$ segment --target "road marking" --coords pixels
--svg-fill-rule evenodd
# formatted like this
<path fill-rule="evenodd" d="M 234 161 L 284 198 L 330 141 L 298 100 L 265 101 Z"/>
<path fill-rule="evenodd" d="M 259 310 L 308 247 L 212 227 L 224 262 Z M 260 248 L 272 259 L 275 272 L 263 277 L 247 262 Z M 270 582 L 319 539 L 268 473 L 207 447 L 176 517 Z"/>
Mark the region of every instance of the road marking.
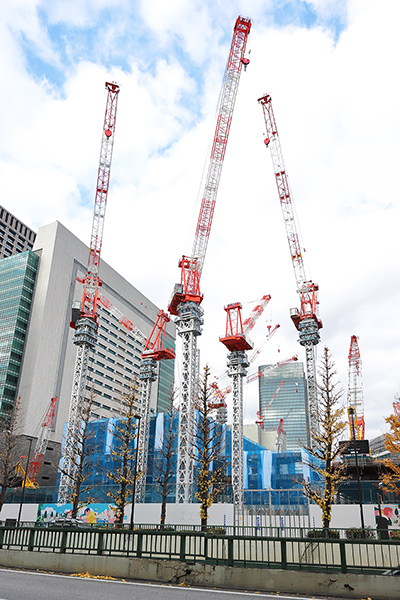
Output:
<path fill-rule="evenodd" d="M 149 586 L 157 588 L 162 588 L 169 587 L 175 590 L 203 592 L 208 593 L 210 592 L 224 594 L 254 596 L 258 598 L 269 598 L 283 600 L 311 600 L 327 600 L 327 598 L 311 596 L 303 597 L 295 594 L 290 596 L 283 595 L 279 592 L 269 594 L 261 591 L 256 593 L 252 592 L 242 591 L 218 590 L 211 587 L 199 588 L 191 586 L 182 586 L 166 583 L 162 584 L 158 584 L 150 582 L 144 583 L 128 581 L 86 578 L 69 575 L 42 572 L 40 571 L 28 571 L 3 568 L 1 570 L 22 574 L 39 575 L 44 576 L 64 578 L 70 578 L 75 580 L 91 582 L 139 586 Z M 1 600 L 9 600 L 7 599 L 0 599 Z"/>

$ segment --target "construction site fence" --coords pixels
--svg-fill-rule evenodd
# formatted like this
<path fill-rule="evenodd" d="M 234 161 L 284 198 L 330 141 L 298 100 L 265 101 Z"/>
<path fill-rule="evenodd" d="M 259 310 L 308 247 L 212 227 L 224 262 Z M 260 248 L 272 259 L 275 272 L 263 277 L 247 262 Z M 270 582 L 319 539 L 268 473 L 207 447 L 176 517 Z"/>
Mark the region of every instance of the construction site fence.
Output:
<path fill-rule="evenodd" d="M 400 540 L 358 539 L 344 539 L 340 537 L 331 537 L 328 529 L 325 533 L 326 537 L 307 537 L 303 534 L 296 537 L 267 536 L 258 531 L 256 535 L 246 535 L 244 531 L 229 534 L 230 528 L 224 533 L 220 528 L 209 528 L 204 532 L 190 526 L 187 530 L 168 527 L 141 526 L 135 529 L 94 527 L 85 529 L 57 528 L 23 524 L 17 527 L 0 526 L 0 550 L 71 554 L 175 560 L 181 562 L 202 563 L 231 566 L 330 572 L 381 574 L 400 565 Z"/>
<path fill-rule="evenodd" d="M 267 512 L 277 514 L 286 513 L 307 514 L 309 501 L 304 495 L 301 488 L 295 489 L 257 490 L 244 490 L 244 503 L 248 511 L 259 514 Z M 56 487 L 39 487 L 35 489 L 25 489 L 23 501 L 28 504 L 32 503 L 49 504 L 57 502 L 58 491 Z M 339 489 L 334 500 L 334 504 L 357 504 L 359 499 L 357 482 L 345 482 Z M 108 503 L 110 498 L 108 494 L 113 488 L 113 486 L 98 485 L 93 487 L 82 496 L 82 501 L 87 502 Z M 378 481 L 362 482 L 362 504 L 376 504 L 378 500 L 377 493 L 382 494 Z M 145 503 L 161 503 L 161 496 L 156 486 L 146 486 Z M 23 492 L 21 488 L 9 488 L 7 492 L 6 503 L 20 503 Z M 216 503 L 222 503 L 231 504 L 234 500 L 229 487 L 225 492 L 217 496 Z M 383 503 L 392 503 L 398 501 L 394 494 L 385 495 Z M 170 494 L 167 499 L 168 503 L 175 503 L 175 494 Z M 192 502 L 198 503 L 193 493 Z"/>

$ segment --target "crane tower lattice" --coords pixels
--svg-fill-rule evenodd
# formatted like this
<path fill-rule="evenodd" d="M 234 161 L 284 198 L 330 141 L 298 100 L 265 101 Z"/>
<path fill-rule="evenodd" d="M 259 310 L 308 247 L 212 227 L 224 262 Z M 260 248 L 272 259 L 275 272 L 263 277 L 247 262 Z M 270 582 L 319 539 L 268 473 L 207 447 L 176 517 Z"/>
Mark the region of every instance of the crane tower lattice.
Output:
<path fill-rule="evenodd" d="M 195 390 L 197 351 L 197 337 L 202 334 L 203 310 L 200 306 L 203 296 L 200 290 L 200 279 L 204 264 L 220 179 L 242 67 L 250 62 L 245 56 L 246 45 L 251 26 L 251 19 L 239 16 L 236 21 L 218 109 L 218 115 L 202 200 L 195 235 L 191 257 L 183 256 L 178 264 L 181 269 L 181 282 L 175 285 L 168 309 L 171 314 L 178 317 L 176 321 L 178 333 L 182 340 L 181 369 L 182 377 L 179 422 L 177 472 L 177 502 L 186 503 L 190 501 L 193 471 L 191 439 L 192 423 L 192 406 Z"/>
<path fill-rule="evenodd" d="M 300 243 L 291 192 L 271 101 L 271 96 L 267 94 L 257 100 L 262 106 L 267 135 L 264 142 L 270 149 L 279 197 L 282 210 L 298 293 L 300 298 L 300 311 L 296 308 L 290 311 L 292 319 L 299 333 L 299 343 L 305 348 L 308 389 L 308 412 L 311 431 L 319 431 L 317 390 L 316 379 L 316 346 L 320 341 L 319 329 L 323 327 L 319 315 L 318 285 L 307 279 L 305 272 L 302 249 Z"/>
<path fill-rule="evenodd" d="M 101 145 L 90 245 L 87 271 L 84 282 L 83 294 L 78 319 L 71 321 L 71 325 L 75 330 L 73 342 L 77 347 L 77 355 L 74 372 L 72 391 L 67 427 L 64 441 L 63 460 L 58 495 L 58 503 L 66 503 L 75 469 L 73 458 L 76 453 L 77 435 L 80 423 L 81 406 L 85 396 L 85 388 L 89 353 L 93 350 L 97 342 L 97 321 L 98 311 L 97 307 L 100 282 L 99 277 L 99 270 L 105 215 L 109 185 L 114 139 L 119 87 L 115 82 L 111 83 L 106 82 L 107 98 Z"/>

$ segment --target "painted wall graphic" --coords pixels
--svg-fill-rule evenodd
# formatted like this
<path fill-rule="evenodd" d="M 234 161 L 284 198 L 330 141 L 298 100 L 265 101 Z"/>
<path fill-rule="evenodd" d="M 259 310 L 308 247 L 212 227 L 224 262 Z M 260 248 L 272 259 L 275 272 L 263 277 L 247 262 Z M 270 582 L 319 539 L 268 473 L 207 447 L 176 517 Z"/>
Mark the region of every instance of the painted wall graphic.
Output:
<path fill-rule="evenodd" d="M 83 506 L 78 509 L 77 518 L 89 524 L 111 524 L 116 522 L 116 514 L 117 508 L 114 504 L 100 503 L 94 503 Z M 57 517 L 71 517 L 72 509 L 72 504 L 39 504 L 38 509 L 38 515 L 37 520 L 40 522 L 47 522 L 52 520 Z M 128 516 L 124 514 L 124 523 L 128 523 Z"/>
<path fill-rule="evenodd" d="M 400 529 L 400 504 L 394 505 L 381 505 L 381 511 L 382 517 L 388 520 L 388 527 L 394 529 Z M 378 506 L 375 506 L 375 518 L 377 524 L 378 522 L 379 514 L 379 510 Z"/>

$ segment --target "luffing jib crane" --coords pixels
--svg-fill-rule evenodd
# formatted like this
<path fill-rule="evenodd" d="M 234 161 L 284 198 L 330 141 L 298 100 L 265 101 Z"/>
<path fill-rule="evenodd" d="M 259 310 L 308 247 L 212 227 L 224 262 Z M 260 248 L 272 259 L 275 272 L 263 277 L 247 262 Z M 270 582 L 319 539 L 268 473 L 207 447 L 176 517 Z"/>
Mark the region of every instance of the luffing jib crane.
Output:
<path fill-rule="evenodd" d="M 140 368 L 140 379 L 143 383 L 142 392 L 141 415 L 139 424 L 137 470 L 142 476 L 137 480 L 135 500 L 137 502 L 144 501 L 145 485 L 146 476 L 149 439 L 149 423 L 151 388 L 151 384 L 157 379 L 157 371 L 156 366 L 157 362 L 163 359 L 169 360 L 175 358 L 175 354 L 173 350 L 165 347 L 166 326 L 171 319 L 166 313 L 160 310 L 153 328 L 143 350 Z"/>
<path fill-rule="evenodd" d="M 168 307 L 170 313 L 178 317 L 176 321 L 178 333 L 182 340 L 182 374 L 179 422 L 177 470 L 177 503 L 187 503 L 191 500 L 192 462 L 191 432 L 192 428 L 192 404 L 195 391 L 197 347 L 197 337 L 201 335 L 203 322 L 203 310 L 200 306 L 203 296 L 200 290 L 200 282 L 209 238 L 220 179 L 242 67 L 250 62 L 245 56 L 246 45 L 251 26 L 251 19 L 239 16 L 236 21 L 219 103 L 217 120 L 201 206 L 191 256 L 182 256 L 179 265 L 181 269 L 181 282 L 175 285 Z"/>
<path fill-rule="evenodd" d="M 247 373 L 247 369 L 250 365 L 246 352 L 253 348 L 253 344 L 249 338 L 248 334 L 270 300 L 271 295 L 264 295 L 247 320 L 243 324 L 241 314 L 242 304 L 238 302 L 230 304 L 224 308 L 227 314 L 226 319 L 226 329 L 225 336 L 220 337 L 219 341 L 223 343 L 228 350 L 228 375 L 232 380 L 233 404 L 232 439 L 232 482 L 235 519 L 235 524 L 239 524 L 242 516 L 244 497 L 243 466 L 243 378 Z"/>
<path fill-rule="evenodd" d="M 63 457 L 58 496 L 58 503 L 66 503 L 75 469 L 73 458 L 76 453 L 77 436 L 80 424 L 81 407 L 84 401 L 88 358 L 89 354 L 94 348 L 97 342 L 98 293 L 100 284 L 99 273 L 100 258 L 111 167 L 115 130 L 117 106 L 120 88 L 115 82 L 106 82 L 107 96 L 106 108 L 102 135 L 100 156 L 95 197 L 95 201 L 87 271 L 84 282 L 83 294 L 80 309 L 73 311 L 71 325 L 75 330 L 73 342 L 77 347 L 77 355 L 74 372 L 71 401 L 64 443 Z"/>
<path fill-rule="evenodd" d="M 152 383 L 157 380 L 157 362 L 164 359 L 168 360 L 175 358 L 174 350 L 165 347 L 166 327 L 171 318 L 164 311 L 160 310 L 152 330 L 148 338 L 114 305 L 98 291 L 98 300 L 128 331 L 132 332 L 137 340 L 141 342 L 144 347 L 141 357 L 140 372 L 139 377 L 141 384 L 141 398 L 139 412 L 139 422 L 137 440 L 138 448 L 137 473 L 144 474 L 147 468 L 149 433 L 149 420 Z M 145 487 L 145 476 L 141 476 L 136 482 L 135 501 L 139 502 L 144 501 Z"/>
<path fill-rule="evenodd" d="M 308 387 L 308 417 L 311 431 L 318 431 L 319 427 L 318 418 L 318 407 L 316 377 L 316 354 L 315 347 L 320 341 L 319 329 L 323 327 L 319 315 L 318 285 L 307 279 L 303 259 L 303 254 L 299 238 L 291 192 L 285 166 L 270 95 L 267 94 L 257 100 L 262 106 L 267 134 L 264 144 L 270 148 L 273 165 L 280 202 L 283 214 L 292 262 L 294 270 L 297 289 L 300 300 L 300 311 L 296 308 L 290 311 L 291 317 L 298 332 L 300 345 L 304 346 L 306 354 L 306 364 Z"/>
<path fill-rule="evenodd" d="M 362 385 L 362 364 L 357 335 L 352 335 L 351 338 L 348 358 L 349 362 L 348 379 L 348 409 L 350 433 L 350 439 L 356 438 L 358 440 L 364 440 L 365 431 L 364 412 L 363 383 Z"/>

